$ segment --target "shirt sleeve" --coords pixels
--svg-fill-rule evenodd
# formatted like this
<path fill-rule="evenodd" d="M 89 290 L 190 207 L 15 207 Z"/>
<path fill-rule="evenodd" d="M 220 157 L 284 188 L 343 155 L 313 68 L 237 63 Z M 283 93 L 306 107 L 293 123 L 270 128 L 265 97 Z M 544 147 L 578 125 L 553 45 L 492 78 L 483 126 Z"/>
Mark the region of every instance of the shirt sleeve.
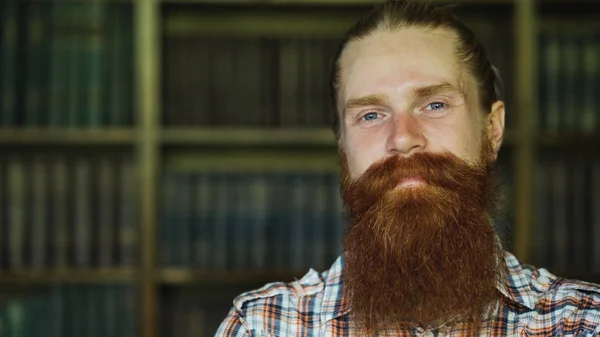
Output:
<path fill-rule="evenodd" d="M 232 308 L 225 319 L 220 325 L 214 337 L 251 337 L 249 330 L 246 323 L 240 316 L 238 311 L 234 308 Z"/>

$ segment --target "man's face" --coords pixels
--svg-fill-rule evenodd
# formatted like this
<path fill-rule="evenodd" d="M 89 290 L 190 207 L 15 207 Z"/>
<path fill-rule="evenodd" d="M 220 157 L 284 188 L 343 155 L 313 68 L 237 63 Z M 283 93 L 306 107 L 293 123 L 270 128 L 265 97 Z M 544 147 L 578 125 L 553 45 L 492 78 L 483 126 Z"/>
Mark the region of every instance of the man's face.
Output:
<path fill-rule="evenodd" d="M 481 137 L 483 129 L 488 126 L 495 157 L 500 145 L 504 123 L 504 109 L 501 102 L 496 104 L 487 118 L 480 108 L 475 80 L 458 60 L 456 53 L 455 34 L 445 29 L 430 29 L 417 27 L 390 31 L 378 31 L 364 39 L 350 42 L 341 57 L 341 76 L 338 100 L 341 127 L 340 146 L 346 154 L 350 176 L 357 179 L 372 163 L 391 156 L 408 156 L 421 151 L 441 153 L 449 152 L 470 163 L 476 162 L 481 151 Z"/>

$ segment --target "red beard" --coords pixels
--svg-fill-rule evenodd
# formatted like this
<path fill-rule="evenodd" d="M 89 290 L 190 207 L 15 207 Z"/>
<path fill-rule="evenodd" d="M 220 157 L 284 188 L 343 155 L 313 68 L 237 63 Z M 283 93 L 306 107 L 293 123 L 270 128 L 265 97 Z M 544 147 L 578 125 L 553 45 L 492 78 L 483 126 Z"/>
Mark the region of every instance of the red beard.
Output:
<path fill-rule="evenodd" d="M 340 152 L 342 182 L 341 193 L 349 215 L 349 230 L 345 240 L 344 295 L 350 301 L 354 323 L 359 330 L 368 333 L 411 326 L 435 327 L 455 319 L 472 324 L 471 329 L 477 329 L 485 313 L 500 297 L 496 287 L 503 270 L 502 249 L 491 222 L 499 203 L 499 185 L 494 172 L 491 146 L 485 141 L 478 165 L 469 165 L 457 157 L 447 154 L 418 153 L 407 158 L 390 157 L 373 165 L 356 180 L 350 180 L 345 153 Z M 406 177 L 418 177 L 423 183 L 417 186 L 397 187 L 399 182 Z"/>

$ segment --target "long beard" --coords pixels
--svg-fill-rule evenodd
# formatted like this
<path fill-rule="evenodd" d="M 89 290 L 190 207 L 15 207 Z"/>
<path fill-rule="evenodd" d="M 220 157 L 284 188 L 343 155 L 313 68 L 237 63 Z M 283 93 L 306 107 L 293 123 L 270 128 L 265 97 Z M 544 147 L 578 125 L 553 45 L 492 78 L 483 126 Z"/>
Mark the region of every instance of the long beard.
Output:
<path fill-rule="evenodd" d="M 373 165 L 355 181 L 349 178 L 345 153 L 340 152 L 340 166 L 342 178 L 341 194 L 349 216 L 349 229 L 345 241 L 344 296 L 349 299 L 356 328 L 368 334 L 385 329 L 396 329 L 414 326 L 432 327 L 457 320 L 469 325 L 470 330 L 479 328 L 481 320 L 489 309 L 501 297 L 495 286 L 502 275 L 502 250 L 490 220 L 498 209 L 499 184 L 494 173 L 491 146 L 485 141 L 479 163 L 473 166 L 450 154 L 418 153 L 407 158 L 392 157 Z M 415 187 L 396 187 L 402 178 L 417 176 L 425 183 Z"/>

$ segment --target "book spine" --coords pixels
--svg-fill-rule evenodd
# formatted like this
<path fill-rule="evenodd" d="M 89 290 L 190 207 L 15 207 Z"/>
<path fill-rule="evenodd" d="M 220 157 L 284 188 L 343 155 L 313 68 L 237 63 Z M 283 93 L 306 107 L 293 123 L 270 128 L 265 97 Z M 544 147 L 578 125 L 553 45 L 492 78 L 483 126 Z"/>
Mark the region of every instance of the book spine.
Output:
<path fill-rule="evenodd" d="M 583 103 L 581 120 L 580 121 L 581 131 L 585 133 L 591 133 L 597 130 L 598 119 L 596 115 L 596 107 L 598 100 L 596 97 L 596 93 L 598 89 L 598 79 L 600 75 L 600 67 L 599 62 L 600 54 L 599 45 L 595 34 L 587 34 L 584 39 L 582 56 L 583 76 L 584 81 L 582 95 Z"/>
<path fill-rule="evenodd" d="M 52 239 L 53 243 L 52 252 L 53 259 L 52 264 L 55 268 L 62 269 L 67 268 L 69 261 L 69 226 L 67 213 L 69 208 L 68 204 L 69 198 L 69 176 L 67 160 L 64 156 L 57 156 L 53 159 L 52 176 L 52 184 L 53 182 L 51 209 L 52 215 L 51 217 L 53 234 Z"/>
<path fill-rule="evenodd" d="M 42 85 L 41 80 L 42 69 L 41 68 L 42 58 L 45 56 L 42 54 L 43 34 L 43 15 L 40 6 L 29 6 L 27 25 L 27 53 L 26 84 L 25 107 L 25 124 L 28 126 L 41 126 L 41 106 L 40 102 Z"/>
<path fill-rule="evenodd" d="M 225 173 L 220 173 L 215 176 L 215 184 L 217 191 L 215 196 L 216 204 L 214 208 L 215 216 L 215 220 L 213 224 L 214 228 L 214 235 L 215 255 L 213 268 L 220 270 L 226 268 L 227 255 L 228 251 L 227 240 L 227 225 L 228 199 L 229 195 L 228 192 L 230 181 L 229 176 Z"/>
<path fill-rule="evenodd" d="M 83 47 L 84 62 L 82 63 L 87 67 L 81 72 L 86 75 L 84 79 L 85 96 L 88 124 L 89 128 L 99 128 L 102 124 L 102 113 L 105 108 L 102 99 L 103 68 L 102 70 L 104 51 L 104 26 L 106 3 L 98 0 L 93 0 L 88 3 L 86 12 L 89 16 L 84 31 L 88 31 L 85 35 Z"/>
<path fill-rule="evenodd" d="M 66 16 L 65 43 L 65 56 L 67 68 L 66 76 L 68 76 L 66 80 L 68 87 L 68 104 L 67 108 L 68 114 L 67 125 L 71 128 L 78 128 L 83 126 L 81 122 L 82 117 L 80 109 L 81 103 L 81 85 L 79 81 L 82 60 L 80 51 L 81 47 L 81 41 L 76 33 L 77 27 L 77 19 L 81 14 L 81 7 L 84 4 L 70 3 L 65 5 L 64 11 Z"/>
<path fill-rule="evenodd" d="M 99 240 L 99 262 L 100 266 L 107 267 L 111 266 L 115 264 L 114 254 L 115 241 L 114 243 L 115 231 L 115 205 L 114 201 L 117 195 L 115 192 L 115 171 L 113 158 L 107 157 L 102 157 L 98 166 L 98 170 L 99 176 L 97 180 L 98 200 L 97 206 L 98 208 Z"/>
<path fill-rule="evenodd" d="M 579 37 L 577 34 L 569 32 L 562 32 L 560 41 L 563 57 L 561 61 L 561 69 L 564 74 L 563 81 L 563 86 L 564 90 L 562 94 L 564 103 L 561 108 L 563 116 L 563 120 L 562 131 L 571 132 L 576 131 L 577 124 L 580 112 L 580 91 L 578 90 L 579 84 L 583 79 L 579 64 L 579 54 L 580 50 Z"/>
<path fill-rule="evenodd" d="M 120 188 L 119 195 L 121 203 L 120 204 L 118 225 L 119 229 L 119 242 L 120 254 L 119 258 L 122 266 L 133 267 L 137 260 L 138 234 L 138 227 L 139 229 L 137 208 L 138 206 L 138 195 L 136 191 L 139 184 L 135 170 L 135 163 L 130 159 L 124 159 L 121 161 L 120 174 Z"/>
<path fill-rule="evenodd" d="M 0 126 L 13 127 L 16 125 L 17 115 L 16 111 L 17 103 L 17 82 L 18 47 L 17 43 L 18 39 L 18 4 L 17 0 L 4 0 L 0 5 L 2 9 L 0 24 L 1 39 L 0 66 Z"/>
<path fill-rule="evenodd" d="M 32 267 L 39 270 L 43 268 L 47 267 L 46 256 L 47 258 L 47 237 L 48 225 L 47 220 L 48 218 L 46 209 L 47 203 L 47 168 L 46 161 L 39 157 L 33 159 L 32 168 L 32 186 L 31 190 L 32 196 L 32 204 L 33 212 L 31 213 L 32 229 Z"/>
<path fill-rule="evenodd" d="M 212 254 L 214 250 L 210 234 L 212 223 L 210 215 L 212 211 L 211 206 L 211 194 L 213 190 L 211 185 L 211 181 L 207 173 L 203 172 L 194 175 L 194 211 L 194 215 L 192 225 L 192 248 L 193 254 L 192 265 L 197 268 L 205 270 L 210 267 L 210 262 L 213 258 Z"/>
<path fill-rule="evenodd" d="M 14 269 L 22 269 L 25 267 L 24 256 L 26 215 L 26 178 L 25 167 L 22 158 L 14 157 L 10 157 L 7 168 L 8 186 L 8 207 L 9 217 L 8 221 L 9 243 L 9 268 Z"/>
<path fill-rule="evenodd" d="M 88 159 L 81 157 L 76 160 L 74 168 L 75 169 L 74 200 L 74 230 L 75 264 L 79 267 L 89 267 L 91 264 L 91 253 L 90 249 L 92 240 L 92 230 L 91 226 L 92 222 L 91 211 L 91 168 Z"/>
<path fill-rule="evenodd" d="M 265 173 L 260 173 L 253 176 L 251 195 L 252 193 L 251 201 L 253 206 L 251 210 L 252 214 L 252 226 L 251 241 L 252 243 L 249 248 L 251 251 L 251 257 L 250 268 L 263 269 L 266 267 L 267 253 L 268 249 L 265 246 L 273 244 L 267 240 L 266 233 L 269 207 L 268 204 L 268 182 Z"/>
<path fill-rule="evenodd" d="M 561 98 L 562 96 L 559 83 L 561 70 L 561 48 L 560 41 L 555 32 L 547 32 L 542 41 L 543 52 L 545 68 L 543 74 L 545 74 L 545 78 L 542 82 L 545 88 L 545 101 L 547 105 L 545 109 L 539 110 L 545 112 L 542 117 L 545 121 L 543 128 L 545 131 L 558 132 L 561 125 Z"/>
<path fill-rule="evenodd" d="M 307 182 L 303 174 L 290 175 L 290 197 L 289 201 L 290 205 L 289 220 L 288 224 L 290 231 L 291 245 L 287 248 L 291 250 L 291 260 L 289 265 L 292 270 L 299 270 L 305 266 L 306 262 L 310 261 L 309 255 L 313 247 L 307 247 L 306 239 L 311 228 L 309 222 L 311 218 L 307 208 L 308 204 L 309 194 L 311 186 Z"/>

